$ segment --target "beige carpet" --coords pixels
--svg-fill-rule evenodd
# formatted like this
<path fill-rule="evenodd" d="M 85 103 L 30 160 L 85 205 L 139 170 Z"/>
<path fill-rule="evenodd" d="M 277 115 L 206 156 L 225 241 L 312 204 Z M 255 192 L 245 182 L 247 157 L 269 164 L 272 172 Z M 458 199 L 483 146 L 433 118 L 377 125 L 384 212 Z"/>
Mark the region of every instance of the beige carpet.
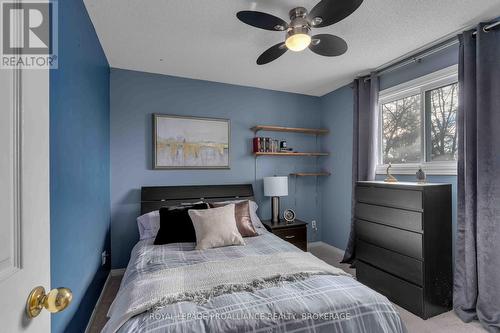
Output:
<path fill-rule="evenodd" d="M 109 279 L 102 293 L 100 301 L 96 306 L 94 315 L 89 324 L 86 333 L 100 333 L 102 329 L 105 325 L 108 319 L 106 315 L 119 289 L 123 275 L 119 275 L 115 276 L 109 276 Z"/>
<path fill-rule="evenodd" d="M 448 312 L 431 318 L 427 320 L 424 320 L 396 305 L 405 324 L 409 333 L 434 333 L 438 332 L 449 333 L 465 333 L 486 332 L 478 322 L 468 323 L 469 324 L 464 323 L 457 317 L 453 311 Z M 343 253 L 337 249 L 324 243 L 318 242 L 310 244 L 308 250 L 314 255 L 332 265 L 338 267 L 355 276 L 355 271 L 349 268 L 349 265 L 339 264 L 342 258 Z"/>

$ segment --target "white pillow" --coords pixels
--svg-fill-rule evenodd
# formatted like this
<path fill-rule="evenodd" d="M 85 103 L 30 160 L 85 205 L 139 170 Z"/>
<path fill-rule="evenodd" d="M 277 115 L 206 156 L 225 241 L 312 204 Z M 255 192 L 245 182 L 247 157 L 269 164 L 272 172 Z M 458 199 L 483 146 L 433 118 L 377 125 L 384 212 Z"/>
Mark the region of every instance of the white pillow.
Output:
<path fill-rule="evenodd" d="M 148 239 L 151 238 L 155 238 L 157 234 L 160 227 L 160 220 L 159 209 L 145 214 L 138 217 L 137 220 L 139 232 L 140 240 Z"/>
<path fill-rule="evenodd" d="M 216 208 L 201 210 L 189 210 L 188 213 L 193 223 L 197 241 L 196 250 L 202 250 L 224 246 L 237 245 L 245 245 L 243 238 L 237 228 L 235 217 L 235 204 L 231 204 Z"/>
<path fill-rule="evenodd" d="M 256 202 L 252 200 L 248 200 L 249 202 L 249 207 L 251 220 L 255 228 L 265 228 L 257 214 L 258 206 Z M 217 204 L 238 203 L 244 201 L 248 201 L 246 200 L 232 200 L 228 201 L 216 202 Z"/>
<path fill-rule="evenodd" d="M 159 209 L 142 215 L 137 218 L 137 222 L 139 231 L 140 240 L 155 238 L 159 230 L 160 226 L 160 220 Z M 186 206 L 198 204 L 203 203 L 203 201 L 192 203 L 181 203 L 177 206 L 169 207 L 169 209 L 182 209 Z"/>

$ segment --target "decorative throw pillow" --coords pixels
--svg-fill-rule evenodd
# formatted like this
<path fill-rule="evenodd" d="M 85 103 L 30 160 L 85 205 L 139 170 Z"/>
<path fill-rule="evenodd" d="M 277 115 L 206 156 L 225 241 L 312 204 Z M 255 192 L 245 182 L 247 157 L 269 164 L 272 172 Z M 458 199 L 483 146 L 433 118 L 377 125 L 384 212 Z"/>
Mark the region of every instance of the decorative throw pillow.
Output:
<path fill-rule="evenodd" d="M 137 218 L 137 222 L 139 231 L 140 240 L 148 239 L 151 238 L 155 238 L 157 234 L 160 227 L 160 215 L 158 210 L 141 215 Z"/>
<path fill-rule="evenodd" d="M 197 243 L 196 249 L 201 250 L 225 246 L 236 245 L 243 245 L 245 244 L 243 239 L 237 228 L 235 217 L 235 204 L 230 204 L 225 206 L 206 210 L 195 210 L 191 209 L 188 213 L 192 220 L 195 231 Z"/>
<path fill-rule="evenodd" d="M 251 219 L 249 204 L 249 200 L 245 200 L 234 204 L 235 206 L 235 216 L 237 228 L 240 233 L 242 237 L 250 237 L 258 235 L 255 229 Z M 224 203 L 210 203 L 210 207 L 215 208 L 222 207 L 228 205 Z"/>
<path fill-rule="evenodd" d="M 192 206 L 187 206 L 177 207 L 173 209 L 166 207 L 159 209 L 160 219 L 160 227 L 155 239 L 154 244 L 157 245 L 186 242 L 196 242 L 196 236 L 192 221 L 188 213 L 189 209 L 200 210 L 207 209 L 209 208 L 208 204 L 205 203 L 201 204 L 196 204 Z"/>
<path fill-rule="evenodd" d="M 137 221 L 140 239 L 141 240 L 153 238 L 157 236 L 158 231 L 160 227 L 160 218 L 159 209 L 151 212 L 144 214 L 140 216 L 136 219 Z M 203 200 L 198 202 L 190 203 L 181 203 L 176 207 L 169 207 L 170 209 L 179 208 L 184 208 L 187 206 L 191 207 L 197 204 L 204 204 Z"/>
<path fill-rule="evenodd" d="M 228 201 L 216 202 L 213 204 L 220 204 L 239 203 L 244 201 L 248 201 L 249 203 L 250 214 L 252 222 L 255 228 L 265 228 L 257 214 L 258 206 L 256 202 L 252 200 L 232 200 Z"/>

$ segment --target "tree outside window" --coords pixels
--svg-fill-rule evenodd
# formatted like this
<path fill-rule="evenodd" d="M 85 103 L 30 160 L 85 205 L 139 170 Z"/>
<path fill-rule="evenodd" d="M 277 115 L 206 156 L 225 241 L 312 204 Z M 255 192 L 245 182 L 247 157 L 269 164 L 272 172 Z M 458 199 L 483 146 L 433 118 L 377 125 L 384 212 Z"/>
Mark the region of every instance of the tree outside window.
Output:
<path fill-rule="evenodd" d="M 427 127 L 431 128 L 427 132 L 427 161 L 453 161 L 457 159 L 457 131 L 458 91 L 458 83 L 431 90 L 425 92 Z"/>
<path fill-rule="evenodd" d="M 420 95 L 414 95 L 408 97 L 396 100 L 382 105 L 383 133 L 383 160 L 384 164 L 393 163 L 400 163 L 417 162 L 421 160 L 421 140 L 420 135 L 421 131 L 420 102 Z"/>
<path fill-rule="evenodd" d="M 410 95 L 386 102 L 381 104 L 382 134 L 381 161 L 385 164 L 391 163 L 397 164 L 448 161 L 457 161 L 457 130 L 458 92 L 458 82 L 444 86 L 426 90 L 422 89 L 421 93 Z"/>

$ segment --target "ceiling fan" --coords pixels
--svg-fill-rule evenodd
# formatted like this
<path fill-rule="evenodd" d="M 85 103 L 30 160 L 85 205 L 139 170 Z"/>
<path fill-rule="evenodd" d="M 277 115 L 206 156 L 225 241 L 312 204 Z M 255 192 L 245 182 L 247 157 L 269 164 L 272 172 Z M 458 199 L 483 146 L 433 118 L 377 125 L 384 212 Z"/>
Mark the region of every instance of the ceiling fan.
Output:
<path fill-rule="evenodd" d="M 297 52 L 302 51 L 308 47 L 312 51 L 317 54 L 330 57 L 344 54 L 347 50 L 347 43 L 340 37 L 328 34 L 319 34 L 311 36 L 311 30 L 314 28 L 322 28 L 336 23 L 342 20 L 351 14 L 362 4 L 363 0 L 322 0 L 309 12 L 304 7 L 297 7 L 292 9 L 289 13 L 290 19 L 289 23 L 273 15 L 256 11 L 241 11 L 237 13 L 237 18 L 247 24 L 259 28 L 272 31 L 286 31 L 285 41 L 272 46 L 260 55 L 257 60 L 257 65 L 264 65 L 280 57 L 288 50 Z"/>

